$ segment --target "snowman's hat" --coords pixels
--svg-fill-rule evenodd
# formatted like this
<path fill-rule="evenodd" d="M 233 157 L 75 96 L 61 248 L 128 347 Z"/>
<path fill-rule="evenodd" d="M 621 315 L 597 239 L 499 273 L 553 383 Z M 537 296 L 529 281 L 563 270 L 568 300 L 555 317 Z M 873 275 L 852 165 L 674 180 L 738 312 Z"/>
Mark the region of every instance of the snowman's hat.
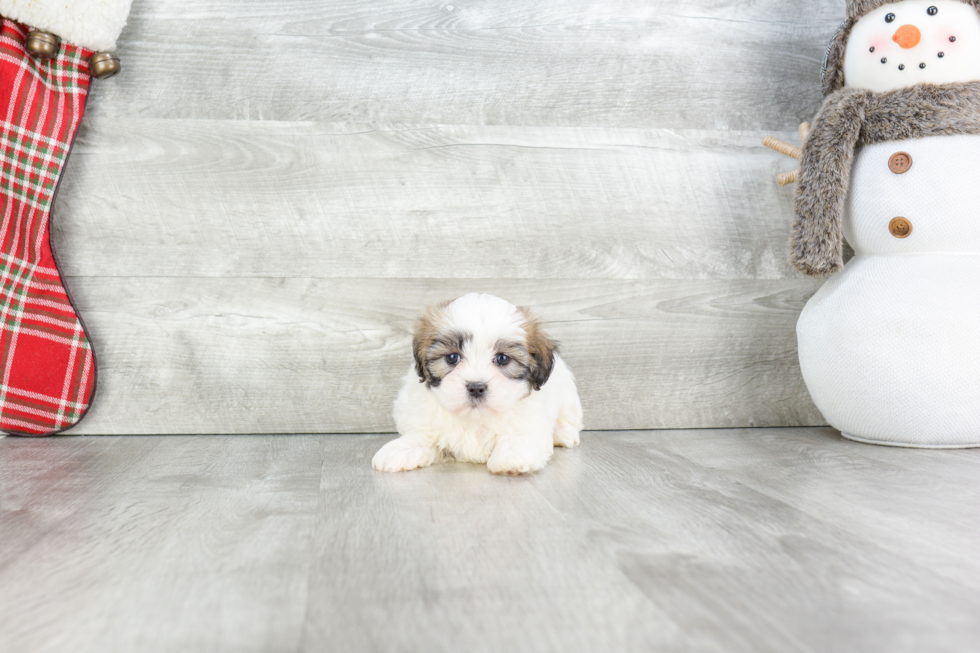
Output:
<path fill-rule="evenodd" d="M 847 0 L 847 17 L 830 43 L 824 61 L 822 75 L 823 91 L 826 96 L 844 86 L 843 66 L 844 54 L 850 32 L 857 21 L 866 14 L 875 9 L 884 5 L 901 2 L 903 0 Z M 980 12 L 980 0 L 958 0 L 974 7 Z"/>

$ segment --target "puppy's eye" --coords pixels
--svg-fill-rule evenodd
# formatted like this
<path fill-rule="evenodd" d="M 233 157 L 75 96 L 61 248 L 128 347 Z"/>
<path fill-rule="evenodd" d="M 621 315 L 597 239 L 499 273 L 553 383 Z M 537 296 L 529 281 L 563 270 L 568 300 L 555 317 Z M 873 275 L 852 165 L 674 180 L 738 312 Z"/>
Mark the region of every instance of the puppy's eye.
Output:
<path fill-rule="evenodd" d="M 460 355 L 457 353 L 451 353 L 446 356 L 445 359 L 448 364 L 453 366 L 457 365 L 460 361 Z"/>
<path fill-rule="evenodd" d="M 497 354 L 494 359 L 494 362 L 499 366 L 506 366 L 510 362 L 511 358 L 504 354 Z"/>
<path fill-rule="evenodd" d="M 885 19 L 886 23 L 890 23 L 894 21 L 896 17 L 894 13 L 890 13 L 886 15 Z"/>

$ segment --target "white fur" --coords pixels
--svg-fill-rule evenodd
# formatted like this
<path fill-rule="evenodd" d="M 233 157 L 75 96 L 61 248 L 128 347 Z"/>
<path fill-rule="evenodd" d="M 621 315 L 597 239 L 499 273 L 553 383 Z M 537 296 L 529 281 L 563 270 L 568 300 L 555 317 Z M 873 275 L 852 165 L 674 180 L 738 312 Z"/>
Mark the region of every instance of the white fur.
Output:
<path fill-rule="evenodd" d="M 502 340 L 523 341 L 522 315 L 511 304 L 490 295 L 471 294 L 458 299 L 445 309 L 443 324 L 446 332 L 461 332 L 473 335 L 464 349 L 461 362 L 434 388 L 421 383 L 414 366 L 407 373 L 394 406 L 394 416 L 400 437 L 386 444 L 373 458 L 374 469 L 387 472 L 407 471 L 449 460 L 485 464 L 496 474 L 526 474 L 542 469 L 552 456 L 554 446 L 577 447 L 582 426 L 582 410 L 573 375 L 562 359 L 556 353 L 552 374 L 539 391 L 532 390 L 527 381 L 509 378 L 493 365 L 496 344 Z M 487 383 L 487 399 L 476 406 L 469 400 L 466 386 L 470 381 Z"/>
<path fill-rule="evenodd" d="M 68 43 L 98 51 L 111 51 L 115 49 L 117 40 L 126 22 L 133 0 L 0 0 L 0 15 L 38 29 L 53 33 Z"/>
<path fill-rule="evenodd" d="M 980 80 L 980 14 L 971 5 L 955 0 L 906 0 L 896 3 L 888 3 L 864 15 L 852 28 L 844 60 L 845 86 L 863 88 L 878 92 L 885 92 L 925 82 L 937 84 L 974 81 Z M 894 33 L 903 25 L 911 25 L 919 29 L 922 40 L 914 47 L 905 49 L 893 40 Z M 934 6 L 939 10 L 935 16 L 928 16 L 927 9 Z M 895 20 L 889 24 L 884 20 L 888 14 L 895 14 Z M 955 42 L 949 42 L 950 35 L 957 37 Z M 881 58 L 887 58 L 887 63 L 881 64 Z M 944 56 L 939 59 L 938 52 L 943 52 Z"/>

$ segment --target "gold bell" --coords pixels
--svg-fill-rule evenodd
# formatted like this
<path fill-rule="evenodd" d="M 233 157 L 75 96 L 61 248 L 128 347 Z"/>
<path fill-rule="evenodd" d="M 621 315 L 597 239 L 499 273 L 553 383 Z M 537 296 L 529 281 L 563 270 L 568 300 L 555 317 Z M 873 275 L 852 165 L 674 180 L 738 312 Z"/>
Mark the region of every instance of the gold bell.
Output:
<path fill-rule="evenodd" d="M 39 30 L 33 30 L 29 32 L 25 45 L 28 51 L 35 56 L 39 58 L 46 59 L 54 57 L 58 51 L 60 41 L 59 37 L 51 33 Z"/>
<path fill-rule="evenodd" d="M 99 52 L 92 55 L 89 60 L 89 69 L 91 76 L 97 79 L 105 79 L 118 73 L 121 70 L 120 59 L 110 52 Z"/>

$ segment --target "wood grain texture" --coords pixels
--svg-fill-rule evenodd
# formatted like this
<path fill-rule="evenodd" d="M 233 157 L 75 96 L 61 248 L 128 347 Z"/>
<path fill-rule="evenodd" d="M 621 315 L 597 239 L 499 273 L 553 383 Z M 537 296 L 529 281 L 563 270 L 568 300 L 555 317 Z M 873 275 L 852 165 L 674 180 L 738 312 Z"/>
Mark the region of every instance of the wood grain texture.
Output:
<path fill-rule="evenodd" d="M 980 451 L 941 452 L 879 448 L 845 441 L 829 428 L 587 433 L 580 449 L 559 451 L 546 469 L 530 478 L 494 478 L 483 466 L 452 463 L 406 474 L 383 475 L 370 469 L 370 458 L 388 436 L 256 436 L 0 439 L 0 611 L 0 649 L 25 652 L 206 651 L 662 651 L 760 653 L 885 650 L 900 653 L 957 653 L 980 648 L 980 578 L 972 552 L 980 545 L 975 484 Z"/>
<path fill-rule="evenodd" d="M 819 66 L 827 44 L 843 18 L 843 5 L 831 0 L 799 4 L 777 0 L 750 2 L 707 0 L 630 2 L 626 0 L 505 0 L 424 1 L 365 3 L 354 0 L 250 2 L 175 0 L 137 3 L 119 51 L 130 73 L 118 83 L 98 86 L 99 115 L 264 120 L 436 124 L 643 127 L 712 129 L 795 129 L 800 120 L 809 119 L 820 100 Z"/>
<path fill-rule="evenodd" d="M 258 433 L 392 431 L 390 410 L 403 376 L 411 365 L 411 328 L 420 306 L 475 290 L 493 292 L 537 309 L 551 334 L 562 342 L 564 356 L 578 380 L 589 429 L 622 429 L 641 421 L 657 427 L 821 423 L 820 415 L 808 401 L 798 370 L 794 324 L 805 299 L 814 291 L 814 282 L 760 281 L 672 281 L 642 282 L 555 280 L 545 285 L 530 281 L 168 278 L 123 278 L 69 279 L 99 354 L 101 396 L 75 433 Z M 760 341 L 759 324 L 766 324 L 766 338 Z"/>
<path fill-rule="evenodd" d="M 838 527 L 860 537 L 872 526 L 890 534 L 875 544 L 893 555 L 914 549 L 920 563 L 953 581 L 959 581 L 964 574 L 980 580 L 980 561 L 974 553 L 977 520 L 980 516 L 980 489 L 968 481 L 975 471 L 978 455 L 952 456 L 943 451 L 916 457 L 903 449 L 871 446 L 849 449 L 842 447 L 834 430 L 827 428 L 816 434 L 806 431 L 738 432 L 732 443 L 699 439 L 685 440 L 680 433 L 670 433 L 656 439 L 657 448 L 682 456 L 708 469 L 721 469 L 740 482 L 764 492 L 819 519 L 832 522 Z M 832 491 L 801 491 L 803 488 Z M 893 498 L 903 498 L 898 506 Z"/>
<path fill-rule="evenodd" d="M 98 438 L 85 459 L 75 459 L 78 490 L 98 496 L 79 507 L 1 567 L 6 629 L 0 636 L 4 651 L 81 650 L 87 640 L 105 651 L 148 650 L 215 651 L 219 646 L 241 651 L 297 650 L 305 611 L 302 600 L 310 558 L 309 548 L 320 480 L 321 442 L 311 438 L 272 442 L 251 437 L 235 441 L 201 438 Z M 17 457 L 5 461 L 3 491 L 19 485 L 21 463 L 37 454 L 49 457 L 44 443 L 3 441 Z M 44 484 L 34 483 L 34 494 L 12 512 L 47 513 L 36 497 L 49 494 Z M 114 465 L 120 454 L 91 455 L 93 447 L 128 451 L 134 460 Z M 21 528 L 3 529 L 2 539 L 28 540 Z M 29 595 L 37 602 L 33 607 L 20 599 Z M 57 449 L 68 437 L 46 445 Z"/>
<path fill-rule="evenodd" d="M 803 279 L 786 263 L 793 191 L 773 182 L 791 163 L 760 145 L 766 132 L 790 141 L 819 106 L 818 62 L 843 10 L 829 0 L 800 7 L 778 0 L 732 1 L 475 0 L 456 3 L 328 1 L 137 0 L 119 47 L 125 73 L 96 84 L 56 202 L 52 236 L 64 273 L 94 337 L 100 367 L 99 394 L 79 433 L 373 432 L 391 430 L 390 403 L 407 362 L 409 324 L 427 302 L 483 289 L 538 309 L 561 339 L 582 387 L 590 428 L 665 428 L 819 424 L 822 420 L 806 393 L 796 361 L 794 320 L 819 283 Z"/>
<path fill-rule="evenodd" d="M 164 121 L 93 119 L 82 131 L 56 205 L 55 247 L 66 253 L 64 273 L 73 277 L 98 270 L 99 276 L 204 276 L 405 278 L 630 279 L 758 279 L 799 278 L 788 262 L 787 245 L 793 190 L 778 188 L 773 181 L 781 161 L 761 145 L 762 132 L 440 126 L 390 127 L 326 124 L 172 120 Z"/>

